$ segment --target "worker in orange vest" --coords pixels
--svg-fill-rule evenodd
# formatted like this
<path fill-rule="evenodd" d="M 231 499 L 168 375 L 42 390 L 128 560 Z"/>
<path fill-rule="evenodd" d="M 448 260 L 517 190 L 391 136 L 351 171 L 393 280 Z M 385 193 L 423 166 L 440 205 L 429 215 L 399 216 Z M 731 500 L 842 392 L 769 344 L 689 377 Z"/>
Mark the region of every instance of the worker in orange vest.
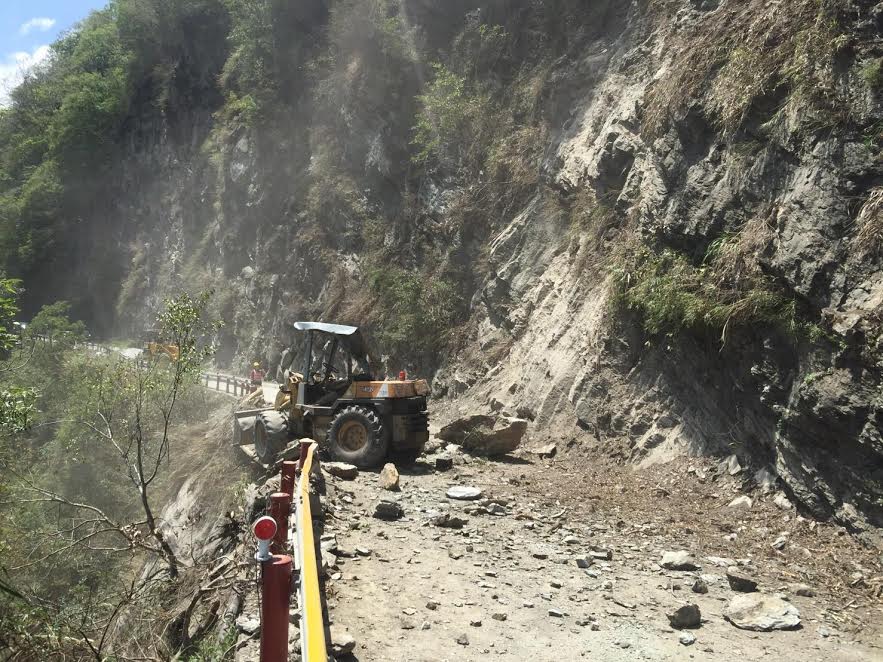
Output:
<path fill-rule="evenodd" d="M 260 388 L 261 385 L 264 379 L 264 373 L 260 367 L 260 363 L 255 362 L 251 371 L 250 376 L 251 381 L 254 389 Z"/>

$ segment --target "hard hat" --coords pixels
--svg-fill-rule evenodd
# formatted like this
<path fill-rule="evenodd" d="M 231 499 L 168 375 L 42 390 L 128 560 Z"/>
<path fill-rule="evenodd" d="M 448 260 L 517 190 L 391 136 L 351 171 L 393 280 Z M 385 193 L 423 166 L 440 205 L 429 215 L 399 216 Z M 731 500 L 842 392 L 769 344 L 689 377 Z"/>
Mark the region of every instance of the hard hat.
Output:
<path fill-rule="evenodd" d="M 261 365 L 257 362 L 255 362 L 254 364 L 253 362 L 253 367 L 257 368 Z"/>

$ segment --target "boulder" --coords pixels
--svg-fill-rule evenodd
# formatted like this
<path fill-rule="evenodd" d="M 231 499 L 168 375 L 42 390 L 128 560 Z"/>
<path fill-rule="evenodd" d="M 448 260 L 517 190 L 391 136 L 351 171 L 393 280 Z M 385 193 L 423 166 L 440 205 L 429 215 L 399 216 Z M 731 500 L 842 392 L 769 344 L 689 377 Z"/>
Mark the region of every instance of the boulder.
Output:
<path fill-rule="evenodd" d="M 322 462 L 320 466 L 322 470 L 331 475 L 346 480 L 352 480 L 356 478 L 359 472 L 358 468 L 353 465 L 341 462 Z"/>
<path fill-rule="evenodd" d="M 728 508 L 750 510 L 753 504 L 752 500 L 749 496 L 742 495 L 734 499 L 728 504 Z"/>
<path fill-rule="evenodd" d="M 726 576 L 732 590 L 745 593 L 750 593 L 757 590 L 758 583 L 749 575 L 736 566 L 732 566 L 727 569 Z"/>
<path fill-rule="evenodd" d="M 525 419 L 501 416 L 474 415 L 459 419 L 443 427 L 438 434 L 438 438 L 456 444 L 473 454 L 492 456 L 505 454 L 517 449 L 527 429 L 528 421 Z"/>
<path fill-rule="evenodd" d="M 384 466 L 379 475 L 379 482 L 382 489 L 390 491 L 399 491 L 399 474 L 394 464 L 390 463 L 384 464 Z"/>
<path fill-rule="evenodd" d="M 766 631 L 798 628 L 801 622 L 798 609 L 792 604 L 778 597 L 755 593 L 743 595 L 738 595 L 732 599 L 723 612 L 724 618 L 738 628 L 756 631 Z"/>
<path fill-rule="evenodd" d="M 396 520 L 401 518 L 404 514 L 402 507 L 397 503 L 393 501 L 381 500 L 376 505 L 372 516 L 375 518 L 385 520 Z"/>
<path fill-rule="evenodd" d="M 699 627 L 701 623 L 701 614 L 698 605 L 694 604 L 687 604 L 666 615 L 672 627 L 676 629 L 691 628 Z"/>
<path fill-rule="evenodd" d="M 663 568 L 671 570 L 692 571 L 699 568 L 693 556 L 687 551 L 682 550 L 680 551 L 672 551 L 664 553 L 660 563 Z"/>
<path fill-rule="evenodd" d="M 465 500 L 470 501 L 479 499 L 482 495 L 482 490 L 478 488 L 465 486 L 453 486 L 446 491 L 447 498 L 457 500 Z"/>
<path fill-rule="evenodd" d="M 356 641 L 349 632 L 333 625 L 330 628 L 331 653 L 335 658 L 342 657 L 351 653 L 355 649 Z"/>

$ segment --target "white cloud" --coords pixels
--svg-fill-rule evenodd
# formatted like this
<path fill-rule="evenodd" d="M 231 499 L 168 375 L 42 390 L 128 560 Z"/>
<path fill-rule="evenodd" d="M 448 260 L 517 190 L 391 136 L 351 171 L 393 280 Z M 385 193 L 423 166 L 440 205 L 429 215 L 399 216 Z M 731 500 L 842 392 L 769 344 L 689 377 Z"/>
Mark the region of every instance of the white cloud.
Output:
<path fill-rule="evenodd" d="M 37 17 L 29 20 L 20 27 L 19 32 L 22 36 L 30 34 L 33 31 L 45 32 L 51 29 L 56 23 L 55 19 L 43 17 Z"/>
<path fill-rule="evenodd" d="M 21 83 L 28 71 L 42 63 L 49 57 L 51 50 L 50 45 L 42 45 L 30 53 L 23 51 L 10 54 L 0 60 L 0 108 L 9 105 L 9 97 L 12 90 Z"/>

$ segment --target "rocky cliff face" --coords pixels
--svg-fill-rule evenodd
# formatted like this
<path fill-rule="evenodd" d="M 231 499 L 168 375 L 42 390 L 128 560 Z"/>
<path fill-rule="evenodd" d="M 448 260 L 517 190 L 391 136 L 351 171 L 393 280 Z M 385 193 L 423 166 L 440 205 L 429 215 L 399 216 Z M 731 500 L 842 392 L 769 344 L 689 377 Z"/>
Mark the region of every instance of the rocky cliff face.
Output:
<path fill-rule="evenodd" d="M 528 176 L 469 167 L 465 158 L 415 167 L 409 154 L 416 101 L 434 74 L 426 61 L 407 67 L 393 57 L 372 22 L 364 41 L 334 42 L 347 15 L 357 25 L 367 17 L 332 7 L 328 37 L 316 49 L 333 60 L 317 78 L 305 78 L 303 100 L 257 127 L 198 113 L 172 135 L 160 126 L 130 147 L 129 195 L 115 210 L 126 222 L 129 250 L 118 308 L 121 327 L 138 328 L 164 293 L 176 287 L 215 287 L 226 326 L 221 362 L 277 358 L 296 316 L 374 323 L 386 302 L 368 272 L 395 264 L 426 279 L 454 274 L 458 311 L 430 342 L 440 351 L 418 365 L 433 369 L 439 411 L 504 409 L 530 417 L 532 438 L 554 437 L 643 464 L 692 453 L 738 454 L 755 468 L 773 469 L 796 498 L 816 516 L 831 516 L 856 529 L 883 524 L 883 402 L 879 338 L 883 285 L 880 245 L 881 155 L 879 66 L 882 7 L 866 1 L 800 0 L 788 3 L 713 1 L 423 3 L 413 0 L 391 10 L 400 38 L 476 82 L 541 144 L 520 159 Z M 502 68 L 457 62 L 470 34 L 490 35 L 495 25 L 507 39 Z M 473 138 L 484 156 L 501 153 L 509 137 Z M 396 79 L 382 95 L 356 95 L 375 84 L 379 71 Z M 514 106 L 528 90 L 532 92 L 529 117 Z"/>

